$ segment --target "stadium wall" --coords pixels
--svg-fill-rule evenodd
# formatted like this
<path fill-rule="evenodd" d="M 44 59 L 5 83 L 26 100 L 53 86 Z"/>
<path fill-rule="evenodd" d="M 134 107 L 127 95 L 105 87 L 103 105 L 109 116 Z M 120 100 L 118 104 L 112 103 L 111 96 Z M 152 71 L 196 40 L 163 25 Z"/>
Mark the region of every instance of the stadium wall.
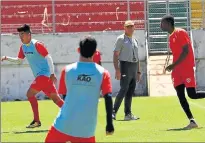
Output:
<path fill-rule="evenodd" d="M 193 43 L 195 52 L 196 60 L 196 73 L 197 85 L 197 89 L 200 90 L 205 90 L 205 31 L 203 30 L 193 30 L 192 35 L 193 39 Z"/>
<path fill-rule="evenodd" d="M 50 34 L 43 34 L 33 35 L 33 38 L 44 42 L 48 49 L 50 54 L 52 55 L 55 66 L 55 71 L 59 80 L 60 73 L 62 68 L 67 64 L 72 63 L 78 61 L 79 56 L 76 50 L 78 46 L 79 39 L 85 35 L 90 34 L 97 38 L 98 44 L 98 48 L 102 53 L 102 63 L 104 68 L 108 69 L 111 75 L 114 95 L 115 96 L 119 89 L 119 81 L 115 80 L 115 73 L 112 61 L 113 50 L 115 41 L 118 35 L 122 34 L 124 31 L 112 32 L 105 31 L 103 32 L 92 32 L 65 34 L 58 34 L 54 35 Z M 7 62 L 2 63 L 1 67 L 1 91 L 2 101 L 16 100 L 26 100 L 26 94 L 27 90 L 34 79 L 31 71 L 26 61 L 21 65 L 17 65 Z M 134 33 L 139 42 L 139 57 L 141 62 L 142 72 L 142 81 L 137 85 L 136 89 L 135 94 L 139 96 L 148 96 L 147 71 L 147 52 L 145 44 L 145 30 L 138 30 Z M 17 35 L 2 35 L 1 40 L 1 55 L 17 56 L 19 48 L 21 43 Z M 44 99 L 45 97 L 43 93 L 41 93 L 37 96 L 39 100 L 40 99 Z"/>

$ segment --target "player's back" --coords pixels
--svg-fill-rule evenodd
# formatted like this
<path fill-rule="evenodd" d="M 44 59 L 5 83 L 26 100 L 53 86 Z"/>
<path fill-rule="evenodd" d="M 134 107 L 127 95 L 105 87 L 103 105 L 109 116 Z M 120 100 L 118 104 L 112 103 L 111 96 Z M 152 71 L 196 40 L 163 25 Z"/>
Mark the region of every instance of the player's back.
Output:
<path fill-rule="evenodd" d="M 72 136 L 81 137 L 89 137 L 94 136 L 97 120 L 98 100 L 99 100 L 102 81 L 103 78 L 104 68 L 94 63 L 79 62 L 68 66 L 65 69 L 65 82 L 67 91 L 67 95 L 65 101 L 65 102 L 54 124 L 55 128 L 60 131 L 64 133 Z"/>

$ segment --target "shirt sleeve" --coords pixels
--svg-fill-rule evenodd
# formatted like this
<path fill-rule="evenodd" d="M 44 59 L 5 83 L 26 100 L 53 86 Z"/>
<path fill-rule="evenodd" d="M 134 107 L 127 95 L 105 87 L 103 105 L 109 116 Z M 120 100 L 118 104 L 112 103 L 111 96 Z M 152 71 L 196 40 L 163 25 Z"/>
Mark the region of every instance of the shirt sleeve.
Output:
<path fill-rule="evenodd" d="M 59 86 L 59 90 L 58 88 L 59 94 L 61 94 L 65 95 L 67 92 L 67 90 L 65 82 L 65 68 L 64 68 L 61 73 L 60 81 Z"/>
<path fill-rule="evenodd" d="M 46 57 L 48 55 L 48 51 L 44 45 L 45 44 L 43 44 L 39 42 L 37 42 L 36 45 L 36 49 L 40 55 L 43 55 L 41 56 Z"/>
<path fill-rule="evenodd" d="M 77 52 L 80 53 L 80 48 L 77 48 Z"/>
<path fill-rule="evenodd" d="M 98 56 L 98 60 L 101 61 L 101 53 L 98 51 L 97 50 Z"/>
<path fill-rule="evenodd" d="M 24 59 L 25 57 L 24 53 L 23 52 L 22 46 L 21 45 L 18 55 L 19 60 L 20 59 Z"/>
<path fill-rule="evenodd" d="M 186 45 L 190 43 L 190 39 L 187 32 L 185 31 L 180 31 L 179 34 L 180 39 L 179 37 L 181 45 L 183 47 Z"/>
<path fill-rule="evenodd" d="M 118 38 L 117 39 L 114 46 L 114 51 L 121 51 L 122 49 L 122 45 L 123 47 L 122 43 L 122 39 Z"/>
<path fill-rule="evenodd" d="M 96 51 L 93 57 L 93 61 L 96 63 L 99 63 L 101 60 L 101 55 L 99 51 Z"/>
<path fill-rule="evenodd" d="M 103 96 L 104 95 L 105 95 L 109 93 L 112 93 L 112 87 L 110 75 L 108 71 L 106 69 L 103 74 L 102 86 L 101 87 Z"/>

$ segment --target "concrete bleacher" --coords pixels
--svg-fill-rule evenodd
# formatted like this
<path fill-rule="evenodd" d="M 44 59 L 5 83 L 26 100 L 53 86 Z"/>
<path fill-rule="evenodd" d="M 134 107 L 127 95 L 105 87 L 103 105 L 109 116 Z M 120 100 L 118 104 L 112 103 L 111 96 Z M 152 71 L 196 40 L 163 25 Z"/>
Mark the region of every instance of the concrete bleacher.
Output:
<path fill-rule="evenodd" d="M 66 1 L 55 1 L 55 26 L 56 32 L 75 32 L 96 31 L 122 30 L 124 21 L 127 20 L 128 15 L 127 10 L 127 2 L 117 1 L 112 2 L 108 2 L 100 1 L 101 2 L 89 1 L 74 2 Z M 52 1 L 31 1 L 6 1 L 2 3 L 1 15 L 2 27 L 2 33 L 15 33 L 18 26 L 24 23 L 30 24 L 32 27 L 34 33 L 39 33 L 46 32 L 44 33 L 52 32 Z M 130 18 L 136 21 L 136 29 L 143 29 L 146 27 L 144 26 L 145 20 L 144 1 L 139 1 L 133 2 L 133 0 L 130 4 Z"/>
<path fill-rule="evenodd" d="M 193 30 L 194 29 L 198 29 L 203 27 L 204 29 L 205 27 L 205 21 L 202 20 L 205 19 L 205 1 L 199 0 L 191 0 L 191 16 L 192 22 L 191 22 Z M 204 26 L 203 24 L 204 22 Z"/>

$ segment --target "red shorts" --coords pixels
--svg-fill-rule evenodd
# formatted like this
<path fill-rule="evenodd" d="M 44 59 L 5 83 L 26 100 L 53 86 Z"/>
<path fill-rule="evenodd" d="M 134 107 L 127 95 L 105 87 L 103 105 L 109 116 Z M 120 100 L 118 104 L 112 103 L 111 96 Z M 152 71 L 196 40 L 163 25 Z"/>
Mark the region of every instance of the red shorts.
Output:
<path fill-rule="evenodd" d="M 34 89 L 38 91 L 42 91 L 48 96 L 50 96 L 51 93 L 56 93 L 57 95 L 57 90 L 54 84 L 50 79 L 49 77 L 43 76 L 40 76 L 36 77 L 36 78 L 31 85 L 30 88 Z"/>
<path fill-rule="evenodd" d="M 196 87 L 195 72 L 195 71 L 194 67 L 189 67 L 191 68 L 175 68 L 172 72 L 172 79 L 174 87 L 179 86 L 177 85 L 185 84 L 185 87 Z"/>
<path fill-rule="evenodd" d="M 70 136 L 66 134 L 62 133 L 61 132 L 57 130 L 52 126 L 47 135 L 46 140 L 45 138 L 45 143 L 55 143 L 53 142 L 58 143 L 95 143 L 95 137 L 86 138 L 82 138 Z"/>

